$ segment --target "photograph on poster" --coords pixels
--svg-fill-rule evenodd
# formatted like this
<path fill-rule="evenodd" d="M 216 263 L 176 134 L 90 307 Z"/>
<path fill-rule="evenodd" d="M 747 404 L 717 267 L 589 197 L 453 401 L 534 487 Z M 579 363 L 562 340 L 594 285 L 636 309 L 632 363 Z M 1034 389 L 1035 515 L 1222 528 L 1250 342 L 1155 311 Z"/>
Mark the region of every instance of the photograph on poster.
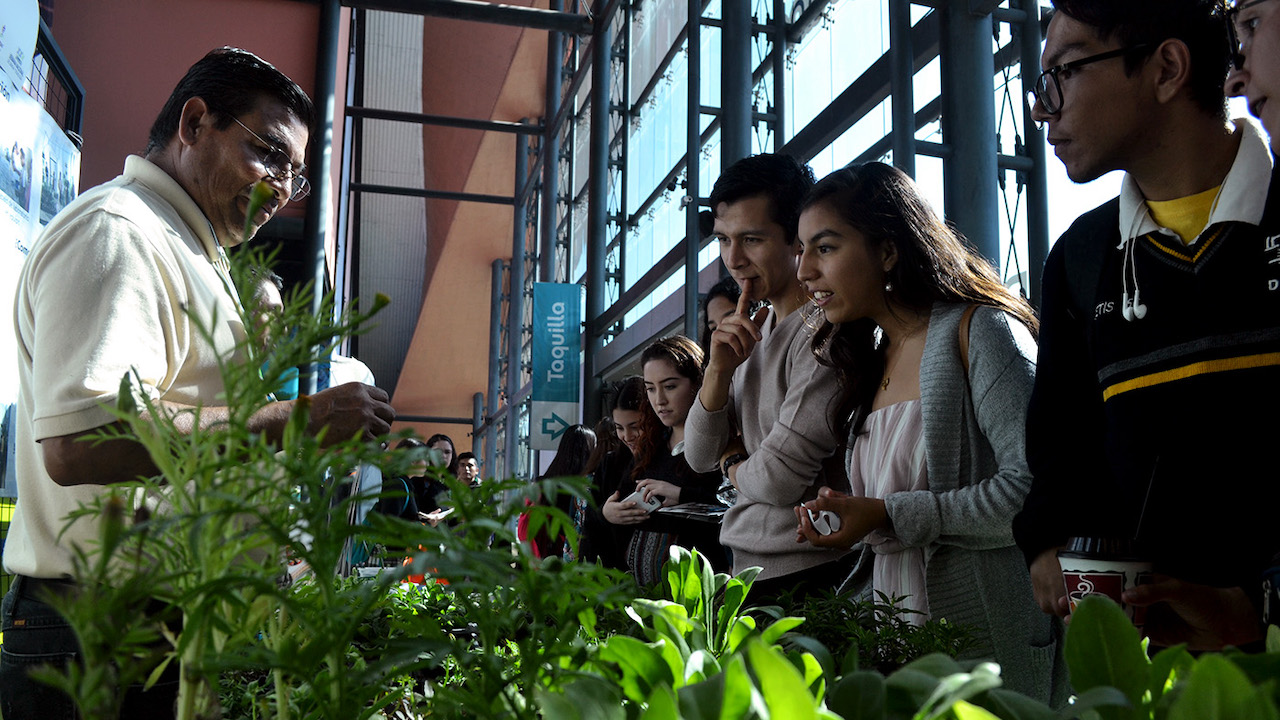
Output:
<path fill-rule="evenodd" d="M 64 207 L 76 197 L 76 184 L 75 177 L 78 173 L 78 168 L 71 168 L 73 158 L 68 156 L 64 149 L 46 145 L 41 154 L 42 162 L 42 181 L 40 197 L 40 224 L 45 225 Z"/>
<path fill-rule="evenodd" d="M 33 152 L 31 147 L 22 144 L 17 140 L 0 150 L 0 190 L 21 210 L 25 211 L 29 208 L 31 196 L 31 181 L 33 161 Z"/>

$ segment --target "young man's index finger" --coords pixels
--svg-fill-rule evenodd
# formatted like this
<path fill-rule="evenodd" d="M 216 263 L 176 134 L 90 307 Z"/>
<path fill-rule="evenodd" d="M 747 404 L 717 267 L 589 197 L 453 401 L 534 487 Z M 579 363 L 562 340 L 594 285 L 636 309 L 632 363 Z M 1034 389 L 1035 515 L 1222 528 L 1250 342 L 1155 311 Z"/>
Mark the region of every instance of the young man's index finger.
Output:
<path fill-rule="evenodd" d="M 736 314 L 743 317 L 749 317 L 749 312 L 751 304 L 751 290 L 753 279 L 743 279 L 740 284 L 741 294 L 736 307 Z"/>

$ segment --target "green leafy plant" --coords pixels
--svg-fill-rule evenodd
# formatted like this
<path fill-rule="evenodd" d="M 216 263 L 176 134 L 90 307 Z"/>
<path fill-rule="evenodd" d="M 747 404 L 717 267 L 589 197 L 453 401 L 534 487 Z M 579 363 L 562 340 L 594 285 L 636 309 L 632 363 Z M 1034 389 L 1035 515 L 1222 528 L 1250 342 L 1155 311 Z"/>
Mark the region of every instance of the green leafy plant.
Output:
<path fill-rule="evenodd" d="M 225 421 L 209 422 L 200 406 L 174 410 L 151 401 L 135 377 L 124 378 L 114 424 L 99 439 L 140 442 L 158 469 L 157 476 L 119 484 L 93 504 L 72 512 L 72 519 L 91 516 L 103 519 L 98 546 L 79 550 L 76 573 L 87 591 L 62 605 L 84 647 L 84 662 L 52 680 L 75 697 L 85 718 L 116 718 L 121 687 L 132 682 L 153 682 L 170 667 L 179 669 L 179 719 L 217 717 L 221 696 L 241 691 L 253 697 L 234 703 L 250 717 L 368 718 L 391 708 L 431 708 L 432 716 L 537 717 L 536 694 L 586 658 L 592 614 L 633 597 L 630 579 L 592 567 L 538 560 L 516 542 L 513 529 L 521 507 L 502 500 L 530 489 L 518 481 L 490 482 L 472 489 L 447 476 L 454 515 L 438 527 L 370 513 L 366 523 L 348 523 L 356 507 L 377 499 L 344 492 L 343 475 L 364 464 L 378 467 L 388 476 L 404 475 L 421 453 L 384 451 L 378 443 L 308 432 L 309 398 L 299 398 L 278 442 L 251 431 L 250 417 L 270 403 L 276 380 L 262 377 L 263 351 L 246 338 L 235 359 L 223 358 Z M 334 322 L 331 296 L 317 316 L 305 291 L 292 294 L 272 328 L 271 367 L 302 367 L 326 360 L 340 338 L 356 332 L 388 301 L 380 297 L 370 313 L 347 312 Z M 407 549 L 412 561 L 362 581 L 338 578 L 333 570 L 351 559 L 352 547 Z M 393 589 L 411 574 L 446 578 L 450 584 L 408 601 Z M 538 525 L 573 537 L 571 521 L 553 507 L 530 509 Z M 565 480 L 546 482 L 539 491 L 585 494 L 584 484 Z M 286 558 L 311 570 L 295 583 L 283 582 Z M 253 283 L 238 265 L 235 285 L 246 289 Z M 409 603 L 420 609 L 410 623 L 399 608 Z"/>
<path fill-rule="evenodd" d="M 1195 657 L 1181 645 L 1164 649 L 1148 657 L 1146 641 L 1139 639 L 1137 631 L 1115 604 L 1101 597 L 1088 597 L 1077 606 L 1067 633 L 1065 653 L 1074 688 L 1083 694 L 1110 687 L 1123 695 L 1123 704 L 1100 706 L 1092 716 L 1104 720 L 1189 720 L 1193 718 L 1207 720 L 1264 720 L 1280 718 L 1277 689 L 1280 680 L 1280 629 L 1269 627 L 1267 653 L 1251 655 L 1233 649 L 1222 653 L 1205 653 Z"/>
<path fill-rule="evenodd" d="M 582 677 L 564 687 L 556 706 L 559 718 L 741 718 L 770 717 L 770 709 L 794 708 L 794 717 L 835 717 L 821 708 L 821 695 L 827 672 L 813 652 L 783 644 L 784 637 L 804 620 L 785 616 L 762 628 L 747 611 L 746 600 L 759 568 L 750 569 L 735 577 L 713 571 L 708 561 L 696 552 L 673 546 L 665 571 L 669 599 L 636 599 L 627 610 L 641 631 L 639 637 L 618 634 L 604 640 L 589 667 L 598 677 Z M 580 697 L 594 693 L 608 700 L 609 709 L 583 705 Z"/>
<path fill-rule="evenodd" d="M 861 668 L 872 669 L 887 674 L 919 658 L 936 653 L 954 657 L 973 645 L 972 633 L 966 628 L 942 619 L 928 619 L 919 624 L 912 622 L 915 611 L 901 607 L 902 597 L 891 597 L 876 591 L 874 598 L 862 599 L 846 594 L 822 592 L 808 596 L 798 603 L 792 603 L 785 595 L 781 602 L 787 614 L 805 617 L 804 634 L 821 643 L 837 658 L 843 658 L 842 667 L 847 670 Z"/>

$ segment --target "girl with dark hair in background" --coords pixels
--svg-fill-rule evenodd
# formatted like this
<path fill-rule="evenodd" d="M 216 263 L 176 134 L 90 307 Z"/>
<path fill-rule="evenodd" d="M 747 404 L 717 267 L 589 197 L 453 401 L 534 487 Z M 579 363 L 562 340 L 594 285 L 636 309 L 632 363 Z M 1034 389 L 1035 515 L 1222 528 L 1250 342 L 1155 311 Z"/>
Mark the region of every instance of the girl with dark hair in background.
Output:
<path fill-rule="evenodd" d="M 700 344 L 705 359 L 708 353 L 711 334 L 715 331 L 721 321 L 735 312 L 741 293 L 741 289 L 732 277 L 725 277 L 713 286 L 707 293 L 703 301 L 702 310 L 702 330 Z"/>
<path fill-rule="evenodd" d="M 976 641 L 966 656 L 993 658 L 1003 667 L 1006 686 L 1047 702 L 1053 685 L 1059 623 L 1041 613 L 1033 597 L 1027 567 L 1013 539 L 1011 525 L 1032 481 L 1025 458 L 1025 416 L 1034 376 L 1036 318 L 1026 301 L 1002 285 L 994 268 L 932 210 L 908 176 L 889 165 L 872 163 L 845 167 L 819 182 L 806 200 L 800 220 L 801 259 L 798 275 L 826 318 L 813 340 L 815 354 L 838 370 L 842 394 L 837 421 L 850 425 L 848 464 L 852 494 L 847 496 L 824 487 L 817 499 L 797 508 L 798 541 L 844 548 L 863 542 L 864 553 L 853 577 L 868 589 L 906 598 L 902 606 L 921 613 L 912 620 L 943 619 L 972 630 Z M 825 536 L 816 531 L 808 509 L 836 512 L 839 527 Z"/>
<path fill-rule="evenodd" d="M 634 491 L 639 491 L 646 502 L 656 499 L 665 507 L 692 502 L 713 504 L 721 478 L 719 472 L 695 473 L 683 456 L 684 424 L 703 381 L 703 352 L 695 342 L 685 336 L 674 336 L 654 342 L 642 354 L 643 381 L 651 411 L 643 415 L 640 438 L 636 444 L 634 463 L 626 481 L 606 501 L 602 512 L 609 522 L 622 526 L 637 525 L 649 519 L 650 513 L 634 501 L 624 499 Z M 638 529 L 632 534 L 627 547 L 627 566 L 641 585 L 653 585 L 662 579 L 661 569 L 673 544 L 698 548 L 718 570 L 725 567 L 725 554 L 718 543 L 718 526 L 690 521 L 682 525 L 679 531 Z"/>
<path fill-rule="evenodd" d="M 456 476 L 457 472 L 457 454 L 456 447 L 453 441 L 449 436 L 442 434 L 435 434 L 427 439 L 425 446 L 441 453 L 443 464 L 449 473 Z"/>
<path fill-rule="evenodd" d="M 576 424 L 566 429 L 562 436 L 554 457 L 544 473 L 537 480 L 567 477 L 579 477 L 584 476 L 595 449 L 597 440 L 595 432 L 584 425 Z M 540 558 L 555 556 L 561 556 L 570 561 L 574 559 L 571 549 L 562 534 L 552 541 L 543 530 L 532 541 L 535 553 Z M 554 500 L 554 505 L 568 516 L 573 517 L 575 497 L 561 492 Z M 522 533 L 519 539 L 528 540 L 527 536 Z M 545 504 L 547 499 L 543 497 L 539 502 Z"/>
<path fill-rule="evenodd" d="M 625 551 L 633 528 L 611 524 L 602 513 L 607 501 L 626 479 L 640 435 L 645 412 L 651 412 L 646 399 L 643 379 L 638 376 L 629 376 L 612 384 L 609 395 L 609 420 L 617 449 L 604 455 L 593 470 L 592 485 L 594 507 L 588 508 L 584 526 L 584 545 L 580 552 L 585 561 L 594 561 L 613 569 L 626 570 Z"/>
<path fill-rule="evenodd" d="M 600 538 L 612 534 L 612 528 L 599 513 L 609 493 L 603 493 L 599 483 L 603 476 L 598 471 L 607 464 L 614 462 L 620 449 L 625 449 L 623 442 L 618 438 L 614 421 L 610 414 L 598 420 L 595 428 L 596 444 L 583 472 L 590 480 L 589 488 L 590 498 L 577 498 L 573 504 L 572 518 L 580 537 L 578 558 L 585 562 L 596 562 L 600 560 L 597 546 L 601 544 Z"/>

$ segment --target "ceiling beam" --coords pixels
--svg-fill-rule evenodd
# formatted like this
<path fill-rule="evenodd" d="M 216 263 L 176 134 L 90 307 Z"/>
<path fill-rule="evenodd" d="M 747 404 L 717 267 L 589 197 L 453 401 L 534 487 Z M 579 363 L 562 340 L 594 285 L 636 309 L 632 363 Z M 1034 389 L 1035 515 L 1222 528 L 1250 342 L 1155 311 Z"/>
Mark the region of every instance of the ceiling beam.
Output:
<path fill-rule="evenodd" d="M 591 18 L 583 14 L 553 11 L 545 9 L 469 0 L 343 0 L 342 4 L 349 8 L 394 12 L 480 22 L 587 36 L 592 33 L 593 25 Z"/>

